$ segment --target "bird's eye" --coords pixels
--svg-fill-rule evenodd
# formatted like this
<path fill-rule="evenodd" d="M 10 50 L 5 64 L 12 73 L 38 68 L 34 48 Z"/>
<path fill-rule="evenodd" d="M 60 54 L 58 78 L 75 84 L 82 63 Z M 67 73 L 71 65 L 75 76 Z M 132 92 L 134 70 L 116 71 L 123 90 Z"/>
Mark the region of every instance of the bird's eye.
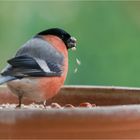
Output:
<path fill-rule="evenodd" d="M 64 35 L 60 36 L 63 38 L 64 38 Z"/>

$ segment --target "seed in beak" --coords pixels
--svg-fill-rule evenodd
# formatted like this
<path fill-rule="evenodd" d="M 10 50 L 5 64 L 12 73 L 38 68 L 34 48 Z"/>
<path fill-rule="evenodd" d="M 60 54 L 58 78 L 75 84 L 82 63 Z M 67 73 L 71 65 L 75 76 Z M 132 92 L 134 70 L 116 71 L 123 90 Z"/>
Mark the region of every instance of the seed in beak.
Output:
<path fill-rule="evenodd" d="M 72 49 L 72 51 L 76 51 L 76 47 L 70 48 Z"/>

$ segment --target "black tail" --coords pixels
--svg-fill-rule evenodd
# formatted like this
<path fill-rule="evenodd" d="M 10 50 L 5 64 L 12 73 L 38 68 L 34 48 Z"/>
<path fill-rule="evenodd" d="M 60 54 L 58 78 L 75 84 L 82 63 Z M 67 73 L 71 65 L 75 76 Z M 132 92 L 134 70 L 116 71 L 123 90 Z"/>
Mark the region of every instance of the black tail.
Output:
<path fill-rule="evenodd" d="M 0 76 L 0 85 L 5 83 L 9 81 L 11 81 L 17 79 L 16 77 L 10 76 Z"/>

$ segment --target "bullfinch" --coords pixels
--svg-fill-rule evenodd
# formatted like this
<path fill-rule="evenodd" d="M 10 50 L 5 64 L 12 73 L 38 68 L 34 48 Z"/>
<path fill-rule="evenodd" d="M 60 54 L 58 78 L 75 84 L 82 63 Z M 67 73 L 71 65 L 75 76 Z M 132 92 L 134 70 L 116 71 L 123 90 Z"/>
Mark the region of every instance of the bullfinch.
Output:
<path fill-rule="evenodd" d="M 8 86 L 11 91 L 17 96 L 19 100 L 19 105 L 18 103 L 17 107 L 21 107 L 22 99 L 24 97 L 32 100 L 37 102 L 41 102 L 53 97 L 57 94 L 61 87 L 63 85 L 67 75 L 68 67 L 68 49 L 76 47 L 76 39 L 73 37 L 68 33 L 62 29 L 58 28 L 52 28 L 38 33 L 28 41 L 19 49 L 14 57 L 8 60 L 8 64 L 6 68 L 2 70 L 0 77 L 0 84 L 7 83 Z"/>

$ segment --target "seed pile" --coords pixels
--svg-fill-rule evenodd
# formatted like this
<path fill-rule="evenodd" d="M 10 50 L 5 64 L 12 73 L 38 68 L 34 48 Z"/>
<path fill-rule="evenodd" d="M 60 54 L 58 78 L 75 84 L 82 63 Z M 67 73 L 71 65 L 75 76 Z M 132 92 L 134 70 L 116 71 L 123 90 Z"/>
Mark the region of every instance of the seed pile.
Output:
<path fill-rule="evenodd" d="M 36 104 L 34 103 L 27 105 L 22 104 L 21 107 L 23 109 L 63 109 L 68 108 L 72 109 L 79 108 L 93 108 L 97 106 L 94 104 L 92 104 L 88 102 L 82 102 L 84 103 L 80 103 L 79 106 L 75 106 L 71 104 L 66 104 L 63 106 L 62 106 L 57 103 L 52 103 L 49 105 L 45 106 L 41 104 Z M 16 106 L 18 105 L 14 104 L 10 104 L 8 103 L 6 104 L 2 104 L 0 105 L 0 109 L 17 109 Z"/>

